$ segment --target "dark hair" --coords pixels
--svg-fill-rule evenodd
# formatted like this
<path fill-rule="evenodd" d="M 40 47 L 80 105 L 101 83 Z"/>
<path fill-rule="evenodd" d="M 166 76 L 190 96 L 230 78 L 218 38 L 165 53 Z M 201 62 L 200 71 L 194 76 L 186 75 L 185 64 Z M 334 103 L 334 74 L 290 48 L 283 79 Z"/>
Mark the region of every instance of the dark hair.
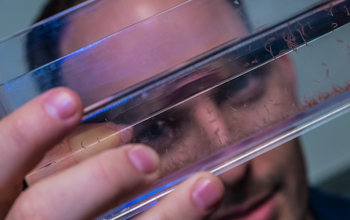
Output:
<path fill-rule="evenodd" d="M 60 41 L 62 30 L 66 24 L 66 16 L 62 16 L 58 18 L 36 27 L 29 32 L 27 38 L 26 51 L 27 49 L 27 58 L 29 71 L 34 70 L 44 65 L 54 61 L 61 57 L 60 50 Z M 36 80 L 39 91 L 43 92 L 54 87 L 62 85 L 61 68 L 60 63 L 55 63 L 46 67 L 40 71 L 34 71 L 33 76 Z M 38 22 L 48 18 L 70 8 L 86 1 L 87 0 L 51 0 L 44 8 L 42 12 L 36 20 Z M 241 5 L 241 0 L 227 0 L 235 7 Z M 239 16 L 241 16 L 243 21 L 247 20 L 245 13 L 241 10 L 239 10 Z M 49 70 L 45 72 L 45 68 Z"/>
<path fill-rule="evenodd" d="M 29 71 L 34 70 L 61 57 L 59 47 L 62 30 L 65 26 L 66 17 L 63 16 L 48 22 L 46 24 L 37 26 L 28 33 L 26 45 L 27 57 Z M 45 7 L 35 22 L 36 23 L 59 13 L 76 5 L 85 1 L 86 0 L 51 0 Z M 56 68 L 50 70 L 50 76 L 40 71 L 36 71 L 33 73 L 40 91 L 43 92 L 51 88 L 61 85 L 61 74 L 60 67 L 56 65 Z"/>

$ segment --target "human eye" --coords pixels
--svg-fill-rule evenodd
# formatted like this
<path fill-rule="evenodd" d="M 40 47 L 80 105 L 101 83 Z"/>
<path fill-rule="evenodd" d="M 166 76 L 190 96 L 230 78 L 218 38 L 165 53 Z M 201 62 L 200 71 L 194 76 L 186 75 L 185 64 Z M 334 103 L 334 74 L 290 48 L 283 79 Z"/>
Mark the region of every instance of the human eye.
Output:
<path fill-rule="evenodd" d="M 142 143 L 152 147 L 161 155 L 165 153 L 167 149 L 171 147 L 180 135 L 181 131 L 180 127 L 181 119 L 172 116 L 168 114 L 164 114 L 157 117 L 157 116 L 146 121 L 134 127 L 134 132 L 135 136 L 134 137 L 134 142 L 138 143 Z"/>
<path fill-rule="evenodd" d="M 239 106 L 248 104 L 253 102 L 257 100 L 263 96 L 266 82 L 265 79 L 269 69 L 265 68 L 261 68 L 251 71 L 236 78 L 227 82 L 216 89 L 214 93 L 214 97 L 216 101 L 219 106 L 229 102 L 231 106 L 232 105 Z"/>
<path fill-rule="evenodd" d="M 138 129 L 137 141 L 144 142 L 148 141 L 152 141 L 161 137 L 162 136 L 166 135 L 171 129 L 171 127 L 168 122 L 167 122 L 163 120 L 151 120 L 142 125 L 142 129 Z"/>

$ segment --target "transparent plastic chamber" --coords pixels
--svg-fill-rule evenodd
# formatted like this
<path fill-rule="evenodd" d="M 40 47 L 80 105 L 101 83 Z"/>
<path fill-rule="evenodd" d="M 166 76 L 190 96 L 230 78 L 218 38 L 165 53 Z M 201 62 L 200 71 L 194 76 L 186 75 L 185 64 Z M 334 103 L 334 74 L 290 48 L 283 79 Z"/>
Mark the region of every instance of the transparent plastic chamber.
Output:
<path fill-rule="evenodd" d="M 1 117 L 5 116 L 31 99 L 50 88 L 60 86 L 67 86 L 78 92 L 84 102 L 85 112 L 81 125 L 68 137 L 47 154 L 41 163 L 26 178 L 29 184 L 73 165 L 106 149 L 116 147 L 128 142 L 143 143 L 152 147 L 160 154 L 162 163 L 162 178 L 141 194 L 125 201 L 100 219 L 122 219 L 129 218 L 154 205 L 161 198 L 173 190 L 178 184 L 197 171 L 206 170 L 219 175 L 312 129 L 348 111 L 350 106 L 350 76 L 348 72 L 350 68 L 350 25 L 350 1 L 314 1 L 283 8 L 283 13 L 267 11 L 255 5 L 254 1 L 200 0 L 175 0 L 160 4 L 156 1 L 144 1 L 135 7 L 136 0 L 102 0 L 91 1 L 37 24 L 31 28 L 1 41 L 0 46 L 0 87 Z M 266 5 L 273 5 L 275 1 L 266 1 Z"/>

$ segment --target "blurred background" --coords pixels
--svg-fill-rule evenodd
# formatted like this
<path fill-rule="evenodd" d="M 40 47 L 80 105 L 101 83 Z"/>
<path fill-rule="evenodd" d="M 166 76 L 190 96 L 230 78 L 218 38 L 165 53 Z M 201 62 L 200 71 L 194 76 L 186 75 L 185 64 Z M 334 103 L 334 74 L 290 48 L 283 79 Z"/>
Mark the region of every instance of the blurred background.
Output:
<path fill-rule="evenodd" d="M 350 114 L 346 114 L 304 135 L 300 138 L 302 143 L 307 163 L 309 178 L 311 185 L 320 187 L 328 191 L 338 194 L 350 196 Z M 299 76 L 305 76 L 305 78 L 299 77 L 298 80 L 300 84 L 306 84 L 302 88 L 309 88 L 312 83 L 310 80 L 316 78 L 311 74 L 316 74 L 325 72 L 325 68 L 321 64 L 320 60 L 330 66 L 337 64 L 339 56 L 336 52 L 343 49 L 335 39 L 341 39 L 346 42 L 350 36 L 350 30 L 336 31 L 335 36 L 324 38 L 319 40 L 327 49 L 330 53 L 324 54 L 324 48 L 320 48 L 320 53 L 317 47 L 303 48 L 291 54 L 296 65 L 297 71 Z M 49 1 L 45 0 L 0 0 L 0 40 L 31 25 L 42 8 Z M 310 7 L 320 0 L 296 0 L 292 1 L 280 0 L 247 0 L 243 3 L 248 5 L 249 10 L 246 12 L 253 17 L 251 21 L 253 28 L 257 28 L 262 24 L 293 15 L 293 13 L 289 14 L 280 8 L 288 9 L 292 12 L 299 11 L 306 7 Z M 342 73 L 350 76 L 345 68 Z M 315 71 L 315 65 L 317 65 L 319 70 Z M 319 54 L 320 57 L 315 57 L 314 54 Z M 338 55 L 332 54 L 332 51 Z M 0 57 L 0 60 L 4 58 Z"/>

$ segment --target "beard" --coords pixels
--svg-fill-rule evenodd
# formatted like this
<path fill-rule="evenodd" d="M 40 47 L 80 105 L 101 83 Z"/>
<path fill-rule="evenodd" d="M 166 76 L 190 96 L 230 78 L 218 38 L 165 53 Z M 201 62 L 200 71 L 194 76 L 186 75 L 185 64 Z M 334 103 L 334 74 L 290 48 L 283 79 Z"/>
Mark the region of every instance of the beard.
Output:
<path fill-rule="evenodd" d="M 297 152 L 294 151 L 294 156 L 289 157 L 283 164 L 270 163 L 275 164 L 273 169 L 268 169 L 268 173 L 256 174 L 255 167 L 259 166 L 261 161 L 256 161 L 259 157 L 245 164 L 244 174 L 235 182 L 225 181 L 226 177 L 230 177 L 230 172 L 235 172 L 235 168 L 224 173 L 226 176 L 223 181 L 225 185 L 225 196 L 223 201 L 219 208 L 208 218 L 211 219 L 249 219 L 249 216 L 255 211 L 271 201 L 273 203 L 270 214 L 260 219 L 280 220 L 300 220 L 307 219 L 308 215 L 308 191 L 305 170 L 301 154 L 298 144 L 292 146 L 297 148 Z M 272 156 L 276 157 L 275 151 L 287 149 L 276 149 L 269 152 Z M 281 146 L 280 148 L 289 147 L 287 146 Z M 255 218 L 251 220 L 261 220 Z M 265 155 L 259 156 L 264 158 Z"/>

